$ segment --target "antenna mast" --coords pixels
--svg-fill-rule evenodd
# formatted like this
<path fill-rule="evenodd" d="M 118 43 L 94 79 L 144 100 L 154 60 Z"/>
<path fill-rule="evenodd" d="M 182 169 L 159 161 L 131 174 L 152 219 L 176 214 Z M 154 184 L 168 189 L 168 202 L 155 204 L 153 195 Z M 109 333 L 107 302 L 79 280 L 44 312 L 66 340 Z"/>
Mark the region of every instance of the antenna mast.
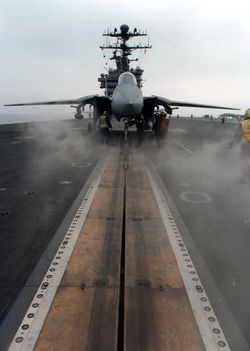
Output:
<path fill-rule="evenodd" d="M 142 50 L 151 49 L 152 47 L 149 42 L 145 45 L 140 43 L 136 45 L 129 46 L 127 43 L 128 40 L 135 37 L 145 37 L 148 35 L 135 27 L 133 31 L 129 31 L 129 26 L 125 24 L 120 26 L 120 30 L 119 33 L 116 27 L 112 32 L 108 29 L 107 33 L 104 33 L 103 36 L 106 37 L 106 43 L 99 48 L 103 50 L 107 49 L 109 50 L 113 50 L 113 55 L 109 60 L 115 60 L 116 66 L 115 70 L 111 68 L 109 70 L 109 74 L 107 75 L 101 74 L 101 77 L 97 79 L 101 83 L 100 87 L 105 89 L 105 94 L 111 96 L 118 82 L 118 78 L 121 73 L 129 71 L 135 75 L 137 82 L 138 87 L 142 86 L 141 78 L 143 70 L 138 67 L 136 69 L 130 68 L 130 62 L 134 61 L 138 61 L 138 59 L 130 59 L 129 56 L 133 54 L 131 53 L 136 50 Z M 117 39 L 115 43 L 111 44 L 109 38 Z"/>

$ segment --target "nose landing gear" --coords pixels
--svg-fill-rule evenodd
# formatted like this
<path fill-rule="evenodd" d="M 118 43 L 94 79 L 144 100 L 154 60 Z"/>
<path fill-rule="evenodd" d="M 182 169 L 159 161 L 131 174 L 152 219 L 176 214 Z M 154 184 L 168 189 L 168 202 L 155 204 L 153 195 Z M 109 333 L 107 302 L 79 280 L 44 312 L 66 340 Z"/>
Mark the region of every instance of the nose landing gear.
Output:
<path fill-rule="evenodd" d="M 131 127 L 131 124 L 129 122 L 129 118 L 123 118 L 124 128 L 124 141 L 127 142 L 128 140 L 128 129 L 130 125 Z"/>
<path fill-rule="evenodd" d="M 127 142 L 128 140 L 128 130 L 129 124 L 128 123 L 124 123 L 124 141 Z"/>

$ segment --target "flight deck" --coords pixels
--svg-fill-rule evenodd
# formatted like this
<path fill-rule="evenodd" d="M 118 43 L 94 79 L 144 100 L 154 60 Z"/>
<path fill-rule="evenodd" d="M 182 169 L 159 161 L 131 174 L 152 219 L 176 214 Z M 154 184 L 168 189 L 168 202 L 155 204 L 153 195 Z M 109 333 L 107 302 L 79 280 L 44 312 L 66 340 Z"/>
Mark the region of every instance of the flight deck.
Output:
<path fill-rule="evenodd" d="M 1 142 L 6 151 L 1 174 L 1 238 L 5 246 L 1 253 L 1 297 L 2 323 L 0 331 L 1 350 L 156 350 L 249 350 L 248 324 L 250 320 L 248 267 L 249 257 L 249 183 L 243 179 L 238 171 L 237 149 L 228 152 L 227 144 L 237 128 L 237 122 L 223 125 L 216 121 L 172 119 L 166 143 L 159 150 L 151 135 L 138 148 L 133 131 L 125 145 L 121 131 L 114 132 L 108 145 L 102 145 L 98 139 L 90 139 L 81 121 L 45 122 L 0 127 L 3 136 Z"/>

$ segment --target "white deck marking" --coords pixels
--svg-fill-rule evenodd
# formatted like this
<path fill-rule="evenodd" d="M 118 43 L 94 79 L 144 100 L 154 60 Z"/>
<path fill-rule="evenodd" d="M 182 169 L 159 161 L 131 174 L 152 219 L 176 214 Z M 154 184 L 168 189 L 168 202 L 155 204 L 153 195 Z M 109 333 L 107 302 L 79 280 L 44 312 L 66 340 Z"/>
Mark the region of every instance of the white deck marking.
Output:
<path fill-rule="evenodd" d="M 174 145 L 173 141 L 169 140 L 168 139 L 167 144 L 172 145 Z"/>
<path fill-rule="evenodd" d="M 95 176 L 67 232 L 59 247 L 57 252 L 35 295 L 31 304 L 27 311 L 19 328 L 8 350 L 11 351 L 29 351 L 33 350 L 39 336 L 45 320 L 66 268 L 86 218 L 95 194 L 106 166 L 106 162 L 105 161 L 99 169 L 99 173 Z"/>
<path fill-rule="evenodd" d="M 166 200 L 158 184 L 153 178 L 149 169 L 147 169 L 148 176 L 153 190 L 156 201 L 158 205 L 175 257 L 183 280 L 196 321 L 204 344 L 207 351 L 224 350 L 231 351 L 224 335 L 221 327 L 216 317 L 207 295 L 203 287 L 196 270 L 186 248 L 168 205 Z"/>
<path fill-rule="evenodd" d="M 175 140 L 174 143 L 182 147 L 184 150 L 193 155 L 193 152 L 190 150 L 180 142 Z"/>
<path fill-rule="evenodd" d="M 167 161 L 163 163 L 164 167 L 169 167 L 173 168 L 178 167 L 178 163 L 170 161 Z"/>
<path fill-rule="evenodd" d="M 189 191 L 187 192 L 183 192 L 179 194 L 182 200 L 191 203 L 207 203 L 212 201 L 212 199 L 208 194 L 199 192 L 193 192 Z"/>
<path fill-rule="evenodd" d="M 172 133 L 185 133 L 187 132 L 183 129 L 177 128 L 169 128 L 169 132 Z"/>
<path fill-rule="evenodd" d="M 91 164 L 91 162 L 82 161 L 80 162 L 76 162 L 72 163 L 72 167 L 89 167 Z"/>

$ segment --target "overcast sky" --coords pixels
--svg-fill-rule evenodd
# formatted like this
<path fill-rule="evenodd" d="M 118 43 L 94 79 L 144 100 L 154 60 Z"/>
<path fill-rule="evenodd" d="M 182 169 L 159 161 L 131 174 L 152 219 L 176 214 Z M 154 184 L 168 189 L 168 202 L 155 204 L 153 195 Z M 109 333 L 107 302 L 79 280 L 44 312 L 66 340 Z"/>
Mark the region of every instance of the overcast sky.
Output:
<path fill-rule="evenodd" d="M 2 107 L 3 103 L 13 103 L 76 98 L 94 93 L 103 94 L 96 79 L 104 70 L 105 60 L 99 46 L 105 42 L 101 34 L 109 27 L 118 27 L 125 22 L 131 29 L 135 27 L 147 30 L 153 48 L 143 55 L 141 64 L 144 71 L 144 95 L 155 94 L 176 100 L 239 107 L 242 114 L 250 105 L 250 22 L 249 18 L 250 8 L 250 0 L 227 1 L 223 0 L 156 0 L 152 1 L 138 0 L 90 0 L 0 0 L 0 45 L 1 49 L 0 66 L 0 113 L 50 111 L 57 112 L 66 111 L 70 117 L 73 113 L 70 107 L 64 106 L 12 108 Z M 193 109 L 183 108 L 178 111 L 183 115 L 192 113 L 196 116 L 211 112 L 216 115 L 222 112 L 218 110 Z"/>

